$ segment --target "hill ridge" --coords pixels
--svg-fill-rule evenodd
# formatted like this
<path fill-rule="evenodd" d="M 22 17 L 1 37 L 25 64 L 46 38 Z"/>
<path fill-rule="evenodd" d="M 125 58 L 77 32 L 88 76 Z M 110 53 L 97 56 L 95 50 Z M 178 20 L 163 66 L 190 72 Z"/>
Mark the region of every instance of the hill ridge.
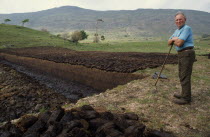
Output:
<path fill-rule="evenodd" d="M 174 24 L 173 18 L 175 13 L 180 10 L 186 14 L 187 18 L 187 24 L 192 27 L 195 35 L 209 34 L 210 30 L 210 13 L 201 11 L 190 10 L 172 9 L 147 9 L 125 10 L 114 10 L 100 11 L 82 8 L 74 6 L 62 6 L 64 7 L 59 7 L 36 12 L 24 13 L 4 14 L 0 14 L 0 22 L 4 22 L 4 19 L 8 18 L 12 20 L 7 24 L 20 25 L 21 21 L 27 18 L 31 21 L 25 24 L 27 27 L 40 30 L 40 29 L 45 28 L 53 33 L 58 33 L 67 31 L 82 30 L 86 30 L 94 33 L 96 26 L 96 19 L 103 19 L 104 22 L 99 22 L 98 27 L 101 32 L 106 35 L 114 34 L 120 37 L 127 35 L 134 37 L 152 37 L 167 36 L 171 35 L 176 27 Z"/>

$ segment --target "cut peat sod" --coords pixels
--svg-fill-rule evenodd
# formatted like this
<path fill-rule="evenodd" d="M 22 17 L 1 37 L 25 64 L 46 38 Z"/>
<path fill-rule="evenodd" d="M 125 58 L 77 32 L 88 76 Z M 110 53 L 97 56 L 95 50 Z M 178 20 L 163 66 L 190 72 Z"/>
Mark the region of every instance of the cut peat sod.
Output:
<path fill-rule="evenodd" d="M 8 123 L 0 128 L 0 135 L 3 137 L 12 136 L 37 137 L 41 136 L 42 137 L 156 137 L 154 136 L 163 137 L 174 137 L 173 134 L 161 131 L 154 130 L 150 130 L 146 129 L 146 127 L 141 121 L 137 115 L 133 113 L 116 114 L 106 111 L 100 111 L 93 109 L 91 106 L 85 105 L 78 108 L 74 108 L 68 111 L 61 108 L 59 108 L 53 111 L 48 111 L 44 113 L 39 114 L 39 117 L 27 115 L 22 117 L 16 122 L 14 124 Z"/>

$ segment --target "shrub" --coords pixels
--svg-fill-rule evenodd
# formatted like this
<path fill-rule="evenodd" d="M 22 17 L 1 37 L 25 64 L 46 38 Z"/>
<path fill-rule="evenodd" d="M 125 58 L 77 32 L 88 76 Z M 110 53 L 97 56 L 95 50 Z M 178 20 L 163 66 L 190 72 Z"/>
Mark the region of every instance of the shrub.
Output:
<path fill-rule="evenodd" d="M 79 40 L 82 40 L 82 35 L 80 31 L 76 31 L 72 33 L 71 37 L 71 41 L 75 43 L 78 43 Z"/>
<path fill-rule="evenodd" d="M 105 40 L 105 36 L 103 34 L 101 37 L 101 40 Z"/>
<path fill-rule="evenodd" d="M 87 39 L 88 35 L 87 34 L 84 30 L 80 31 L 76 31 L 72 33 L 71 37 L 71 41 L 75 43 L 79 43 L 77 42 L 81 40 Z"/>

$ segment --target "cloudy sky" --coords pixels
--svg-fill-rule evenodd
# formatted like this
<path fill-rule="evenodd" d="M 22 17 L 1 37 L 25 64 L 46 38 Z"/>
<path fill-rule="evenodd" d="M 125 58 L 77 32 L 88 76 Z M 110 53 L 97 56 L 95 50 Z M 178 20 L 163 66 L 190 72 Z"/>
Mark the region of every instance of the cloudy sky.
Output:
<path fill-rule="evenodd" d="M 210 0 L 0 0 L 0 14 L 9 13 L 16 13 L 31 12 L 43 10 L 52 8 L 56 7 L 67 6 L 76 6 L 88 9 L 99 10 L 134 10 L 140 8 L 164 9 L 189 9 L 194 10 L 205 11 L 210 13 Z"/>

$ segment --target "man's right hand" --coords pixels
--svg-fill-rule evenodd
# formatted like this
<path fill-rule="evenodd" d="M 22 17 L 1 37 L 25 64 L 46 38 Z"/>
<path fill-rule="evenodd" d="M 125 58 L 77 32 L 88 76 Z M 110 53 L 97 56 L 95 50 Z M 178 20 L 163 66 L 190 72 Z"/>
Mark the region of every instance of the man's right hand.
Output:
<path fill-rule="evenodd" d="M 173 39 L 169 39 L 168 42 L 168 46 L 170 46 L 174 44 L 174 40 Z"/>

